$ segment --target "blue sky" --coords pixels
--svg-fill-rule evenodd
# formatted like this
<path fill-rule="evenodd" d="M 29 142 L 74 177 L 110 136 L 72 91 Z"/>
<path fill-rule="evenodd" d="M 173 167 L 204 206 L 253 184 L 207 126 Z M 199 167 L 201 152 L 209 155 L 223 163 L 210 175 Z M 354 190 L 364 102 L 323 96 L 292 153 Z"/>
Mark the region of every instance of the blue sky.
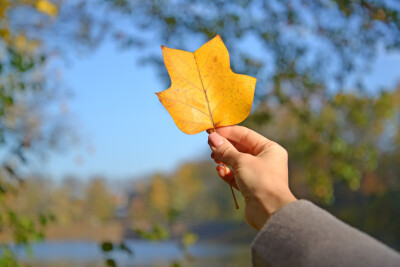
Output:
<path fill-rule="evenodd" d="M 71 66 L 65 69 L 64 80 L 73 90 L 74 95 L 69 104 L 72 115 L 77 118 L 76 125 L 81 141 L 64 153 L 52 154 L 46 165 L 46 170 L 56 178 L 60 178 L 67 174 L 74 174 L 84 177 L 97 174 L 118 178 L 136 177 L 159 171 L 173 171 L 180 163 L 209 156 L 206 134 L 188 135 L 181 132 L 175 125 L 172 119 L 159 101 L 155 93 L 164 90 L 154 70 L 150 67 L 142 67 L 136 62 L 135 51 L 120 52 L 111 44 L 105 44 L 93 54 L 80 59 L 76 58 Z"/>
<path fill-rule="evenodd" d="M 73 117 L 76 118 L 75 125 L 81 140 L 79 144 L 71 146 L 65 153 L 53 153 L 45 165 L 44 170 L 57 180 L 68 174 L 73 174 L 83 178 L 87 178 L 93 175 L 101 174 L 109 178 L 124 178 L 141 177 L 159 171 L 171 172 L 183 162 L 196 160 L 208 157 L 210 152 L 207 143 L 207 134 L 187 135 L 181 132 L 177 127 L 154 93 L 165 89 L 150 66 L 144 67 L 138 64 L 133 50 L 121 52 L 111 43 L 106 43 L 93 53 L 84 57 L 75 57 L 72 66 L 66 67 L 64 71 L 64 82 L 74 91 L 74 96 L 68 104 Z M 379 56 L 373 67 L 373 71 L 365 77 L 369 87 L 382 86 L 394 86 L 400 76 L 400 54 L 387 54 Z M 199 47 L 193 46 L 193 51 Z M 161 48 L 159 54 L 162 58 Z"/>

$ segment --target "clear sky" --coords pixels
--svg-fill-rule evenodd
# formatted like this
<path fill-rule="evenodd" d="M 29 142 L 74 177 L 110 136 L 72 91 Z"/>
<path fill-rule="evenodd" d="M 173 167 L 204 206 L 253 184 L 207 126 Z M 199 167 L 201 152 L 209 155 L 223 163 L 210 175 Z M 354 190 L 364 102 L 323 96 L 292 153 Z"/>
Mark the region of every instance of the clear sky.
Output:
<path fill-rule="evenodd" d="M 109 178 L 123 178 L 138 177 L 158 171 L 172 171 L 185 161 L 190 161 L 208 157 L 210 152 L 207 143 L 207 134 L 187 135 L 181 132 L 176 126 L 171 118 L 154 93 L 165 89 L 154 71 L 150 66 L 144 67 L 137 63 L 134 50 L 120 52 L 112 43 L 106 43 L 93 53 L 82 58 L 76 57 L 72 66 L 66 67 L 64 73 L 64 82 L 73 89 L 74 96 L 69 103 L 70 110 L 76 121 L 76 128 L 81 138 L 80 144 L 71 147 L 63 153 L 52 154 L 45 166 L 44 170 L 56 178 L 61 178 L 67 174 L 73 174 L 86 179 L 92 175 L 101 174 Z M 394 55 L 381 55 L 374 65 L 373 70 L 366 78 L 367 83 L 373 88 L 377 85 L 386 86 L 394 86 L 400 76 L 400 54 Z M 160 48 L 159 56 L 163 57 Z M 199 48 L 193 46 L 193 51 Z"/>
<path fill-rule="evenodd" d="M 59 178 L 66 174 L 74 174 L 85 177 L 95 174 L 102 174 L 108 177 L 124 178 L 144 175 L 159 171 L 173 171 L 180 163 L 208 156 L 207 134 L 203 133 L 195 135 L 188 135 L 181 132 L 175 125 L 172 119 L 159 101 L 154 92 L 165 90 L 153 68 L 140 66 L 136 60 L 135 51 L 128 51 L 122 52 L 116 49 L 114 45 L 107 43 L 94 53 L 83 58 L 76 58 L 71 66 L 65 69 L 64 80 L 72 89 L 74 93 L 69 105 L 72 115 L 77 118 L 76 127 L 81 138 L 80 144 L 73 146 L 66 152 L 53 154 L 46 165 L 46 170 L 55 177 Z"/>

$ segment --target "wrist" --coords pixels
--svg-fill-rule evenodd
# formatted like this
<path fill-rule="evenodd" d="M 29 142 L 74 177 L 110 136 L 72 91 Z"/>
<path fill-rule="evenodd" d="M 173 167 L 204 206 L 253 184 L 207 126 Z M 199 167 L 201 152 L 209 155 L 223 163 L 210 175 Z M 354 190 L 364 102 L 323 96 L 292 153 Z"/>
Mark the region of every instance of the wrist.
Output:
<path fill-rule="evenodd" d="M 268 217 L 275 213 L 276 212 L 284 206 L 292 202 L 297 201 L 296 197 L 294 196 L 288 187 L 284 188 L 276 188 L 273 190 L 266 190 L 258 195 L 257 198 L 266 213 Z"/>

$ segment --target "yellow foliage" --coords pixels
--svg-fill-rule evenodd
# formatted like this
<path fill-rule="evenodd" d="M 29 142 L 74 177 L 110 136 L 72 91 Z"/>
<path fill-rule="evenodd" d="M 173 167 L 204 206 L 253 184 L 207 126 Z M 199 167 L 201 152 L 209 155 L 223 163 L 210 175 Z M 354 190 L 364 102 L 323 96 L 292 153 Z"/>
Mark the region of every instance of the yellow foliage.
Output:
<path fill-rule="evenodd" d="M 58 7 L 54 4 L 49 1 L 45 0 L 40 0 L 36 2 L 36 9 L 40 12 L 45 14 L 51 17 L 55 17 L 58 13 Z"/>
<path fill-rule="evenodd" d="M 167 214 L 170 204 L 170 199 L 168 189 L 168 187 L 164 178 L 158 175 L 153 178 L 151 182 L 150 199 L 152 206 L 158 210 L 161 214 Z"/>
<path fill-rule="evenodd" d="M 174 196 L 181 196 L 185 203 L 189 203 L 198 197 L 202 190 L 204 185 L 201 179 L 197 173 L 196 167 L 192 165 L 187 164 L 180 169 L 176 175 L 175 182 L 176 183 L 175 188 L 179 191 L 175 193 Z"/>
<path fill-rule="evenodd" d="M 9 1 L 7 0 L 0 0 L 0 19 L 4 18 L 6 14 L 6 10 L 8 9 L 9 5 Z"/>
<path fill-rule="evenodd" d="M 172 84 L 170 88 L 157 94 L 161 102 L 171 115 L 179 129 L 188 134 L 195 134 L 205 130 L 223 126 L 227 126 L 237 124 L 244 120 L 249 115 L 253 101 L 256 79 L 249 76 L 234 73 L 230 67 L 229 53 L 219 35 L 218 35 L 193 53 L 185 51 L 169 48 L 162 46 L 162 50 L 165 64 L 171 79 Z"/>
<path fill-rule="evenodd" d="M 6 16 L 6 12 L 9 6 L 9 1 L 5 0 L 0 0 L 0 39 L 4 40 L 7 44 L 9 42 L 10 38 L 10 33 L 8 28 L 8 24 Z"/>
<path fill-rule="evenodd" d="M 26 36 L 21 34 L 18 34 L 13 40 L 14 47 L 21 52 L 32 53 L 37 49 L 40 43 L 38 41 L 34 40 L 28 40 Z"/>
<path fill-rule="evenodd" d="M 6 28 L 0 28 L 0 38 L 4 40 L 7 43 L 9 43 L 10 39 L 10 33 L 8 29 Z"/>

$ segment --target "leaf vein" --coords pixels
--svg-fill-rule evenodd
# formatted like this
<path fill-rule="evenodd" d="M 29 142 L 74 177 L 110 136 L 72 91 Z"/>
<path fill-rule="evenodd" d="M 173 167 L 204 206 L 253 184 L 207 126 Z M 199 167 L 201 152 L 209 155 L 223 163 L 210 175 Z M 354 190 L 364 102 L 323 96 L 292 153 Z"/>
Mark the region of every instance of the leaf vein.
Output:
<path fill-rule="evenodd" d="M 208 114 L 197 107 L 183 101 L 178 99 L 168 98 L 169 97 L 164 97 L 165 100 L 169 100 L 173 102 L 177 102 L 183 105 L 185 105 L 189 107 L 194 109 L 202 114 L 208 118 L 209 116 Z"/>
<path fill-rule="evenodd" d="M 214 53 L 214 47 L 212 47 L 212 49 L 208 54 L 206 59 L 203 65 L 199 70 L 200 74 L 201 72 L 205 66 L 206 66 L 208 61 L 211 54 Z"/>
<path fill-rule="evenodd" d="M 218 65 L 215 71 L 214 75 L 212 79 L 205 89 L 203 89 L 207 92 L 208 89 L 214 81 L 217 75 L 219 69 L 219 65 Z"/>
<path fill-rule="evenodd" d="M 220 105 L 224 102 L 226 98 L 224 97 L 216 104 L 211 112 L 211 115 L 215 114 L 214 113 Z"/>
<path fill-rule="evenodd" d="M 168 55 L 166 55 L 171 65 L 174 70 L 174 72 L 180 76 L 182 80 L 183 79 L 186 82 L 191 85 L 198 90 L 202 92 L 203 90 L 196 85 L 194 84 L 183 76 L 177 69 L 175 65 L 172 60 L 170 60 Z"/>

